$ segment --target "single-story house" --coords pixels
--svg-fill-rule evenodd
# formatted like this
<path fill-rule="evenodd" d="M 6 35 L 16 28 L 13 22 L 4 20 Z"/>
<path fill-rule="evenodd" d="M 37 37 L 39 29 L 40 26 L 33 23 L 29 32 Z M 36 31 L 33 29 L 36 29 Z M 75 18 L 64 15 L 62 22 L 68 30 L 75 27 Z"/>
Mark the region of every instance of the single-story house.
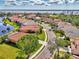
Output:
<path fill-rule="evenodd" d="M 34 13 L 30 13 L 26 15 L 26 18 L 31 19 L 35 19 L 36 18 L 36 14 Z"/>
<path fill-rule="evenodd" d="M 42 17 L 42 21 L 50 23 L 53 23 L 54 22 L 52 18 L 44 17 Z"/>
<path fill-rule="evenodd" d="M 60 19 L 53 19 L 54 23 L 59 24 L 57 23 L 62 22 L 62 20 Z"/>
<path fill-rule="evenodd" d="M 18 16 L 19 15 L 14 15 L 8 18 L 10 19 L 10 20 L 14 22 L 23 23 L 27 21 L 28 20 L 23 18 Z"/>
<path fill-rule="evenodd" d="M 21 26 L 20 31 L 23 32 L 35 32 L 39 31 L 40 27 L 37 25 L 28 25 L 24 26 Z"/>
<path fill-rule="evenodd" d="M 25 25 L 38 25 L 32 20 L 27 20 L 26 22 L 21 25 L 27 26 Z"/>
<path fill-rule="evenodd" d="M 60 29 L 64 31 L 67 37 L 68 35 L 70 38 L 75 37 L 79 37 L 79 29 L 78 29 L 71 24 L 72 23 L 65 22 L 61 21 L 63 22 L 60 22 L 56 25 L 58 25 L 58 29 Z"/>
<path fill-rule="evenodd" d="M 71 48 L 72 54 L 78 58 L 79 58 L 79 39 L 74 39 L 71 43 Z"/>
<path fill-rule="evenodd" d="M 9 41 L 13 42 L 14 43 L 15 43 L 20 40 L 23 36 L 27 35 L 27 33 L 21 32 L 15 32 L 9 35 L 8 36 Z"/>

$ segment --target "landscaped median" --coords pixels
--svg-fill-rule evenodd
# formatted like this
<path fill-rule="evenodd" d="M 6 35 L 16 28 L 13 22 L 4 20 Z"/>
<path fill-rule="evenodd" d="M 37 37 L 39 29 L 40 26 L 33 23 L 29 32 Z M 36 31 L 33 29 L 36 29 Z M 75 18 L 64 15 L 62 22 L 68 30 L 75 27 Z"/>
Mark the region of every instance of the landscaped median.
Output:
<path fill-rule="evenodd" d="M 69 37 L 68 37 L 65 35 L 63 30 L 54 30 L 54 32 L 56 36 L 57 40 L 56 38 L 55 44 L 56 42 L 56 47 L 51 58 L 52 59 L 72 59 L 71 54 L 72 53 L 69 53 L 68 47 L 70 44 L 70 42 Z"/>
<path fill-rule="evenodd" d="M 54 58 L 51 59 L 73 59 L 72 56 L 73 55 L 67 52 L 62 51 L 58 51 L 60 52 L 56 52 L 54 55 Z"/>
<path fill-rule="evenodd" d="M 37 52 L 31 56 L 30 57 L 29 59 L 34 59 L 38 54 L 39 56 L 39 54 L 43 49 L 45 46 L 46 45 L 42 45 L 39 49 L 40 50 L 35 51 Z M 48 38 L 47 37 L 46 29 L 43 29 L 43 30 L 45 34 L 45 42 L 46 42 Z"/>

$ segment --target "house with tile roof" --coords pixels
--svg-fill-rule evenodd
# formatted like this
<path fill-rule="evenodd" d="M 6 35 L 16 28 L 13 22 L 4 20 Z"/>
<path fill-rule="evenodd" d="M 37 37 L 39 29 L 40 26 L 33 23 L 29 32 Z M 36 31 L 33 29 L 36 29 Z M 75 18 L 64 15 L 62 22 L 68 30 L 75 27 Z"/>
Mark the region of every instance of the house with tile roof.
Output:
<path fill-rule="evenodd" d="M 18 16 L 18 15 L 14 15 L 8 18 L 11 20 L 11 21 L 19 23 L 23 23 L 27 21 L 28 20 L 21 17 Z"/>
<path fill-rule="evenodd" d="M 13 33 L 8 35 L 9 42 L 10 41 L 12 42 L 15 43 L 20 40 L 23 36 L 27 35 L 27 33 L 21 32 L 15 32 Z"/>
<path fill-rule="evenodd" d="M 28 32 L 38 32 L 40 28 L 39 27 L 38 25 L 28 25 L 24 26 L 21 26 L 20 31 L 23 32 L 27 33 Z"/>
<path fill-rule="evenodd" d="M 79 39 L 74 39 L 73 41 L 72 39 L 71 45 L 71 49 L 73 57 L 73 59 L 79 59 Z"/>

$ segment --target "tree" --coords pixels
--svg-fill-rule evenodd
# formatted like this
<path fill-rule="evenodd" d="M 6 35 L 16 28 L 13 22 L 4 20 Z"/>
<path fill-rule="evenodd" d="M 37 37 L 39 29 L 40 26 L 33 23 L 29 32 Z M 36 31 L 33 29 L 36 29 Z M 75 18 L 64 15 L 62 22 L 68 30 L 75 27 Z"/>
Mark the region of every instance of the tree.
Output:
<path fill-rule="evenodd" d="M 35 51 L 35 49 L 38 45 L 38 37 L 37 37 L 34 35 L 27 35 L 23 37 L 22 36 L 21 40 L 16 43 L 17 47 L 22 50 L 25 51 L 26 54 L 28 54 L 34 51 Z"/>
<path fill-rule="evenodd" d="M 0 17 L 6 16 L 5 15 L 5 13 L 0 13 Z"/>
<path fill-rule="evenodd" d="M 10 13 L 5 14 L 8 16 L 12 16 L 12 14 Z"/>
<path fill-rule="evenodd" d="M 48 48 L 51 54 L 52 53 L 53 55 L 53 51 L 54 52 L 56 48 L 56 44 L 50 44 L 52 45 Z"/>
<path fill-rule="evenodd" d="M 9 31 L 10 29 L 8 26 L 7 30 Z"/>
<path fill-rule="evenodd" d="M 2 38 L 0 36 L 0 43 L 2 43 Z"/>
<path fill-rule="evenodd" d="M 70 41 L 62 39 L 57 39 L 57 44 L 62 47 L 67 47 L 70 43 Z"/>
<path fill-rule="evenodd" d="M 5 33 L 6 31 L 7 30 L 2 30 L 2 33 Z"/>
<path fill-rule="evenodd" d="M 0 43 L 2 43 L 4 39 L 6 39 L 8 35 L 2 35 L 4 36 L 0 36 Z"/>
<path fill-rule="evenodd" d="M 54 30 L 55 34 L 60 36 L 61 38 L 64 34 L 65 35 L 63 30 Z"/>
<path fill-rule="evenodd" d="M 16 59 L 26 59 L 26 55 L 24 51 L 18 51 L 16 57 Z"/>
<path fill-rule="evenodd" d="M 3 23 L 4 26 L 7 26 L 7 23 Z"/>
<path fill-rule="evenodd" d="M 59 56 L 56 54 L 58 54 L 57 52 L 54 56 L 54 59 L 72 59 L 71 54 L 67 52 L 61 51 L 59 51 Z"/>

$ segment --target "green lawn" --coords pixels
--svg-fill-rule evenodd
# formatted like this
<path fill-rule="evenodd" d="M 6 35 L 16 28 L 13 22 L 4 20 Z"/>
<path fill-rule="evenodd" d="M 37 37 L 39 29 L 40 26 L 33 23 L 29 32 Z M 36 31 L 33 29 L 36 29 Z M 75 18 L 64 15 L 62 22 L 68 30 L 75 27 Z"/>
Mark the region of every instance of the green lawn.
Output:
<path fill-rule="evenodd" d="M 69 53 L 63 51 L 59 51 L 59 55 L 58 57 L 58 52 L 55 53 L 54 58 L 55 59 L 72 59 L 72 55 Z"/>
<path fill-rule="evenodd" d="M 54 30 L 54 32 L 57 37 L 61 37 L 61 36 L 65 35 L 64 32 L 65 31 L 59 30 Z"/>
<path fill-rule="evenodd" d="M 38 34 L 38 38 L 44 41 L 45 39 L 45 34 L 43 30 L 42 33 Z"/>
<path fill-rule="evenodd" d="M 60 37 L 61 35 L 61 33 L 55 33 L 57 37 Z"/>
<path fill-rule="evenodd" d="M 20 50 L 18 49 L 13 47 L 6 44 L 1 44 L 0 47 L 0 59 L 16 59 L 16 52 Z"/>
<path fill-rule="evenodd" d="M 70 45 L 70 41 L 62 39 L 57 39 L 57 45 L 63 47 L 68 47 L 66 46 Z"/>
<path fill-rule="evenodd" d="M 48 16 L 51 18 L 59 18 L 59 15 L 55 14 L 57 15 L 52 14 Z"/>
<path fill-rule="evenodd" d="M 11 22 L 7 19 L 3 20 L 3 22 L 11 25 L 14 26 L 15 30 L 18 30 L 20 26 L 16 23 L 15 22 Z"/>
<path fill-rule="evenodd" d="M 65 58 L 70 59 L 72 59 L 72 55 L 68 53 L 61 51 L 59 53 L 59 57 L 62 58 L 63 57 L 65 59 Z"/>

